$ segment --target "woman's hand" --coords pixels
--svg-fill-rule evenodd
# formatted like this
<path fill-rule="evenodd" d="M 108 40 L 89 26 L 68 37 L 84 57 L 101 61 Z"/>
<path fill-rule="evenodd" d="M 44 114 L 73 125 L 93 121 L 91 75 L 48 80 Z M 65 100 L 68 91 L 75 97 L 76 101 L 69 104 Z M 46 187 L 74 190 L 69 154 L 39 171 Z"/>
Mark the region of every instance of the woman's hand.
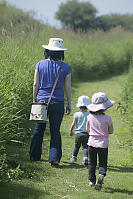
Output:
<path fill-rule="evenodd" d="M 66 108 L 66 113 L 68 116 L 71 112 L 71 106 L 67 105 Z"/>

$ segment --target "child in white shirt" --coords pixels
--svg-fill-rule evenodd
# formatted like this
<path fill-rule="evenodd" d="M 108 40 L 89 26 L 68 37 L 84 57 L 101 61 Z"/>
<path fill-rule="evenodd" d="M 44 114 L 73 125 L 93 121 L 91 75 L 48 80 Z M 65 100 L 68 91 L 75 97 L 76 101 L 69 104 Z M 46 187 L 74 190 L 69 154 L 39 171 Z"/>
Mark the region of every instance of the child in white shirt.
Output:
<path fill-rule="evenodd" d="M 87 117 L 89 114 L 87 107 L 90 103 L 90 98 L 87 96 L 80 96 L 78 99 L 77 107 L 80 109 L 79 112 L 76 112 L 73 117 L 74 118 L 70 129 L 70 136 L 73 136 L 74 132 L 73 131 L 75 127 L 75 146 L 73 152 L 72 158 L 69 160 L 73 162 L 77 160 L 77 156 L 80 148 L 82 144 L 83 158 L 83 163 L 84 165 L 88 165 L 88 146 L 87 144 L 89 136 L 86 129 L 86 125 Z"/>

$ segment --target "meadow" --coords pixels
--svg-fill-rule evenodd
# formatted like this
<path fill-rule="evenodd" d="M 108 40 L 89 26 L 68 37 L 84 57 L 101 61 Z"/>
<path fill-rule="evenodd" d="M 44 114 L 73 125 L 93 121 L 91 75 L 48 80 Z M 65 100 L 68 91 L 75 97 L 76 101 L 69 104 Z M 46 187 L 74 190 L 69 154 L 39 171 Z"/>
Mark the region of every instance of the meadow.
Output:
<path fill-rule="evenodd" d="M 34 198 L 42 199 L 65 198 L 83 199 L 90 198 L 97 199 L 101 198 L 110 199 L 132 198 L 132 159 L 133 161 L 132 145 L 133 141 L 132 136 L 133 127 L 132 108 L 133 101 L 132 90 L 133 85 L 132 80 L 133 73 L 132 66 L 133 38 L 133 33 L 125 31 L 119 27 L 105 33 L 98 30 L 85 33 L 80 32 L 76 33 L 67 29 L 58 30 L 42 24 L 34 20 L 30 16 L 18 11 L 15 16 L 16 11 L 13 7 L 13 18 L 10 7 L 1 9 L 6 9 L 6 15 L 0 28 L 0 61 L 0 127 L 0 181 L 1 183 L 0 192 L 2 199 L 11 198 L 25 198 L 29 199 Z M 29 162 L 29 150 L 30 140 L 33 132 L 34 124 L 29 121 L 29 117 L 32 100 L 32 93 L 33 77 L 36 63 L 40 60 L 44 58 L 44 51 L 41 44 L 47 44 L 50 37 L 59 37 L 64 39 L 64 47 L 69 48 L 65 53 L 65 60 L 72 68 L 72 112 L 70 116 L 65 116 L 62 125 L 63 156 L 60 169 L 56 169 L 50 168 L 47 160 L 48 156 L 49 138 L 49 129 L 47 128 L 44 139 L 42 162 L 34 163 Z M 75 105 L 79 96 L 83 94 L 91 96 L 95 91 L 102 91 L 107 93 L 109 97 L 116 101 L 116 105 L 109 112 L 113 118 L 115 127 L 114 135 L 111 136 L 109 162 L 109 173 L 103 189 L 100 193 L 89 189 L 88 184 L 87 169 L 82 166 L 82 152 L 80 152 L 78 160 L 76 164 L 71 164 L 69 160 L 71 156 L 74 139 L 69 137 L 69 129 L 73 114 L 76 110 Z"/>

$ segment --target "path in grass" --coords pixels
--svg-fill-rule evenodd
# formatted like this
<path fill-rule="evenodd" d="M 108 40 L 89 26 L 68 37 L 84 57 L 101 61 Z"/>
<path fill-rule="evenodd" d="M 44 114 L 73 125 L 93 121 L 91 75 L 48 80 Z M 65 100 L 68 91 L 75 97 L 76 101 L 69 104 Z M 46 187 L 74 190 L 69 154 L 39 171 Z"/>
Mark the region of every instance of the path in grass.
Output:
<path fill-rule="evenodd" d="M 96 82 L 92 82 L 80 83 L 73 87 L 72 108 L 72 112 L 70 116 L 65 116 L 63 122 L 61 130 L 62 134 L 63 152 L 63 156 L 60 165 L 62 166 L 59 169 L 53 168 L 52 169 L 47 161 L 48 155 L 49 135 L 44 137 L 43 150 L 42 161 L 34 163 L 29 162 L 28 146 L 19 150 L 22 166 L 32 175 L 19 181 L 13 181 L 12 183 L 2 187 L 0 190 L 0 192 L 8 190 L 3 196 L 2 199 L 14 199 L 12 198 L 19 199 L 23 198 L 26 199 L 93 199 L 129 199 L 133 198 L 133 169 L 132 164 L 130 158 L 130 152 L 126 143 L 127 143 L 129 136 L 128 128 L 126 126 L 122 121 L 117 109 L 117 104 L 119 101 L 122 87 L 126 78 L 126 75 L 121 75 L 123 76 L 114 77 L 104 81 Z M 74 145 L 74 137 L 69 137 L 69 130 L 73 117 L 73 113 L 78 110 L 75 106 L 77 102 L 77 98 L 81 95 L 87 95 L 92 96 L 93 93 L 100 91 L 106 92 L 109 98 L 116 101 L 116 105 L 107 111 L 112 116 L 114 124 L 114 134 L 110 136 L 109 155 L 108 166 L 108 170 L 106 178 L 105 178 L 103 187 L 101 191 L 97 191 L 93 188 L 89 188 L 88 183 L 88 169 L 82 166 L 82 151 L 80 150 L 77 161 L 74 165 L 70 161 L 71 156 Z"/>

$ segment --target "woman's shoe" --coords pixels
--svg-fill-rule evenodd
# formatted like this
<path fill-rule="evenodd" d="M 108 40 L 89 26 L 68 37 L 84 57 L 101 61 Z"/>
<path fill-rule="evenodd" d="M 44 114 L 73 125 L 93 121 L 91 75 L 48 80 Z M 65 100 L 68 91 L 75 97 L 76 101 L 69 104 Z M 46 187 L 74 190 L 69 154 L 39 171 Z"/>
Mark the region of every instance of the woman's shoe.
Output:
<path fill-rule="evenodd" d="M 50 166 L 57 168 L 59 167 L 59 162 L 55 161 L 56 162 L 53 161 L 49 163 L 52 165 Z"/>

